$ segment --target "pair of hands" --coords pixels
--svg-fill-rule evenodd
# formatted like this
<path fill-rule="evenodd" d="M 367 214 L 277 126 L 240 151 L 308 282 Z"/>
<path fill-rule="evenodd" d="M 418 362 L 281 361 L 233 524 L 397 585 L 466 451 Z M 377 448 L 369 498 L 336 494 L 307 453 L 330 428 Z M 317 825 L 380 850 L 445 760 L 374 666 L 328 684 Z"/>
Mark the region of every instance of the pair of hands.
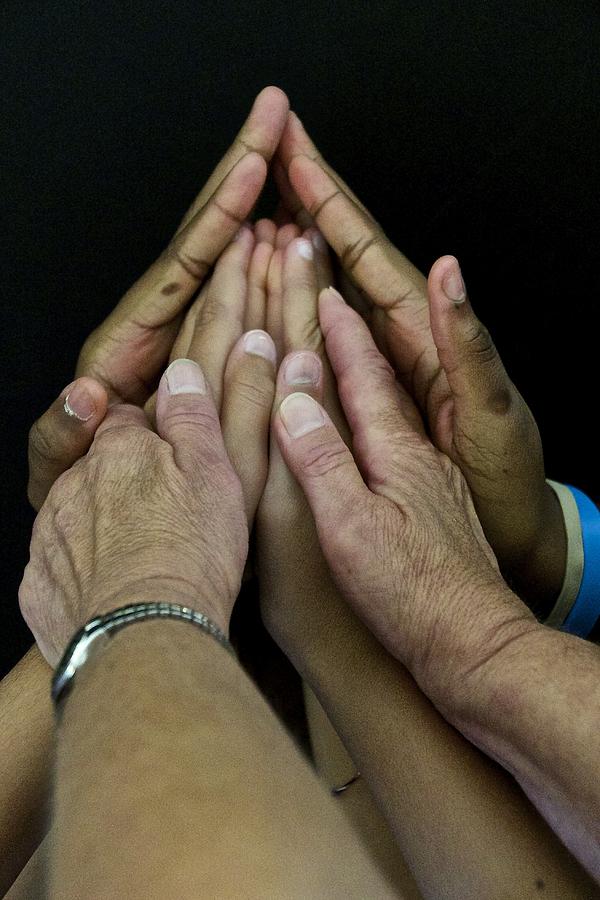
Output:
<path fill-rule="evenodd" d="M 208 614 L 225 631 L 240 584 L 249 526 L 264 486 L 268 427 L 274 388 L 274 353 L 268 334 L 254 334 L 263 352 L 244 352 L 242 330 L 267 326 L 281 352 L 286 342 L 282 310 L 292 319 L 300 308 L 306 346 L 319 350 L 321 324 L 362 475 L 323 408 L 297 395 L 279 403 L 295 386 L 284 383 L 290 360 L 281 366 L 272 432 L 313 508 L 323 552 L 346 598 L 391 651 L 424 672 L 435 653 L 440 585 L 460 618 L 462 590 L 472 579 L 490 597 L 500 580 L 457 463 L 466 478 L 486 533 L 505 569 L 522 570 L 524 558 L 534 563 L 548 539 L 549 511 L 539 437 L 530 413 L 506 375 L 487 334 L 472 313 L 453 257 L 442 258 L 433 266 L 428 285 L 319 155 L 280 91 L 270 87 L 261 93 L 242 131 L 191 208 L 169 247 L 85 344 L 76 372 L 80 377 L 32 429 L 30 498 L 38 508 L 59 475 L 35 526 L 31 557 L 20 592 L 21 608 L 48 661 L 54 665 L 74 631 L 93 615 L 137 599 L 174 598 Z M 330 292 L 322 293 L 317 317 L 316 296 L 332 280 L 315 231 L 318 263 L 303 271 L 292 219 L 307 227 L 316 222 L 340 260 L 345 294 L 362 303 L 380 347 L 396 366 L 402 389 L 358 316 Z M 283 201 L 277 217 L 281 232 L 264 221 L 229 244 L 256 201 L 275 153 L 273 169 Z M 199 371 L 188 364 L 182 393 L 168 392 L 180 365 L 162 377 L 156 398 L 152 389 L 169 353 L 201 360 L 208 389 L 190 380 Z M 519 602 L 490 606 L 490 635 L 529 626 L 531 620 Z M 298 387 L 318 400 L 330 376 L 311 381 L 303 373 Z M 93 406 L 80 405 L 83 422 L 63 415 L 65 394 L 74 410 L 82 390 Z M 214 263 L 215 272 L 183 318 L 186 308 Z M 289 303 L 290 284 L 305 296 L 306 303 Z M 344 424 L 330 391 L 329 409 L 340 426 Z M 268 507 L 276 518 L 276 494 L 267 486 Z M 304 368 L 319 366 L 319 357 L 304 353 Z"/>

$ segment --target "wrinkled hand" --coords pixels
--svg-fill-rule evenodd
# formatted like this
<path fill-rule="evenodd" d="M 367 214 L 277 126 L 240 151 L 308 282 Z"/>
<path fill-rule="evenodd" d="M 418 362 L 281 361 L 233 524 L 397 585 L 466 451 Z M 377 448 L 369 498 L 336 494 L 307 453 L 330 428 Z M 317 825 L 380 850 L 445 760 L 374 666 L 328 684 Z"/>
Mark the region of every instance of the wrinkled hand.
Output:
<path fill-rule="evenodd" d="M 191 361 L 175 362 L 160 381 L 156 410 L 158 433 L 153 432 L 143 411 L 132 405 L 113 406 L 96 432 L 90 452 L 56 481 L 34 525 L 30 558 L 19 593 L 21 611 L 47 661 L 55 667 L 73 633 L 91 618 L 129 603 L 165 599 L 191 607 L 212 619 L 225 633 L 240 584 L 247 552 L 248 532 L 241 486 L 227 455 L 216 409 L 199 366 Z"/>
<path fill-rule="evenodd" d="M 476 515 L 466 482 L 457 466 L 431 444 L 426 435 L 419 412 L 377 348 L 364 322 L 335 292 L 326 290 L 320 295 L 320 321 L 343 408 L 353 436 L 353 450 L 361 471 L 325 410 L 305 393 L 292 394 L 282 402 L 273 424 L 282 454 L 304 491 L 315 518 L 321 548 L 341 592 L 383 645 L 409 668 L 425 692 L 443 704 L 451 691 L 464 687 L 472 673 L 507 642 L 535 625 L 533 616 L 503 582 Z"/>
<path fill-rule="evenodd" d="M 182 325 L 186 308 L 203 283 L 210 268 L 217 261 L 255 205 L 266 178 L 267 166 L 275 151 L 286 120 L 289 100 L 278 88 L 268 87 L 259 94 L 245 124 L 184 217 L 174 237 L 160 257 L 127 293 L 109 316 L 86 340 L 77 365 L 77 381 L 67 387 L 58 399 L 31 429 L 29 441 L 30 478 L 27 495 L 35 509 L 39 509 L 56 478 L 86 452 L 110 402 L 148 404 L 149 416 L 153 416 L 154 401 L 151 397 Z M 204 320 L 215 319 L 210 339 L 229 311 L 218 286 L 213 291 L 205 290 L 194 304 L 194 316 L 186 316 L 185 345 L 176 347 L 178 356 L 187 356 L 191 335 L 198 334 L 196 313 L 205 307 Z M 218 349 L 221 356 L 233 346 L 245 323 L 241 320 L 239 333 L 228 332 Z M 69 418 L 63 411 L 67 395 L 73 416 Z M 219 361 L 206 373 L 214 381 Z M 259 324 L 246 324 L 247 329 L 265 327 Z M 227 280 L 227 267 L 220 284 Z M 237 317 L 238 303 L 236 294 L 235 307 Z"/>
<path fill-rule="evenodd" d="M 304 226 L 316 222 L 336 254 L 346 280 L 357 287 L 351 291 L 358 299 L 380 347 L 392 362 L 402 382 L 420 406 L 435 444 L 460 467 L 470 488 L 480 521 L 504 571 L 532 604 L 558 594 L 564 573 L 566 551 L 561 512 L 552 490 L 545 483 L 541 440 L 534 418 L 506 372 L 487 330 L 477 319 L 469 303 L 456 260 L 445 256 L 434 264 L 428 281 L 389 240 L 379 225 L 342 180 L 323 159 L 295 114 L 290 112 L 274 163 L 274 173 L 286 208 Z"/>

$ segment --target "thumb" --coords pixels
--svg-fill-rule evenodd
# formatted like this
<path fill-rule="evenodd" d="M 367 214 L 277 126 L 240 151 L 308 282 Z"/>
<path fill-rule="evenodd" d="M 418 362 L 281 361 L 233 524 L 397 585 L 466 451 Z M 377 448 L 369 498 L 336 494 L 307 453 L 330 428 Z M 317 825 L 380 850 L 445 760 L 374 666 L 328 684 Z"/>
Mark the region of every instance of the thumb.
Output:
<path fill-rule="evenodd" d="M 202 370 L 197 363 L 189 359 L 177 359 L 171 363 L 163 375 L 158 389 L 156 408 L 156 422 L 159 435 L 172 446 L 176 463 L 182 470 L 197 474 L 200 466 L 204 469 L 221 465 L 228 461 L 216 407 Z"/>
<path fill-rule="evenodd" d="M 323 407 L 306 393 L 292 393 L 283 400 L 274 418 L 273 425 L 279 446 L 286 463 L 303 490 L 313 513 L 321 544 L 326 556 L 332 549 L 332 544 L 339 536 L 343 529 L 371 499 L 371 495 L 362 478 L 350 451 Z"/>
<path fill-rule="evenodd" d="M 474 412 L 480 413 L 502 414 L 508 412 L 513 398 L 514 389 L 488 331 L 475 315 L 468 298 L 458 262 L 454 256 L 443 256 L 435 262 L 429 275 L 428 284 L 431 329 L 441 365 L 445 372 L 452 394 L 455 415 L 460 418 Z"/>
<path fill-rule="evenodd" d="M 93 441 L 96 430 L 106 415 L 108 400 L 106 389 L 98 382 L 88 376 L 79 378 L 66 387 L 45 413 L 35 422 L 30 431 L 28 445 L 29 467 L 28 497 L 36 512 L 40 509 L 54 482 L 79 459 L 86 454 Z"/>

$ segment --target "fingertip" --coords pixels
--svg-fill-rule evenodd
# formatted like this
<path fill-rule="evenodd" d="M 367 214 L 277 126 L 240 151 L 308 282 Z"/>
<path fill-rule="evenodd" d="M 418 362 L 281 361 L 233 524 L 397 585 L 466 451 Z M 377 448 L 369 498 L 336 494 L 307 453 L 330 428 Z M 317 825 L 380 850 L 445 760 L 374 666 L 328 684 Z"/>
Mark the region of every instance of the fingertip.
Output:
<path fill-rule="evenodd" d="M 458 307 L 464 304 L 467 298 L 466 290 L 459 262 L 454 255 L 445 255 L 436 260 L 431 268 L 428 280 L 429 290 L 434 303 L 444 303 L 447 308 Z"/>
<path fill-rule="evenodd" d="M 277 353 L 274 341 L 268 333 L 261 329 L 253 329 L 242 335 L 236 345 L 245 355 L 259 357 L 270 363 L 274 369 L 277 362 Z"/>
<path fill-rule="evenodd" d="M 312 351 L 302 350 L 288 353 L 282 361 L 278 373 L 278 392 L 280 396 L 301 391 L 321 394 L 323 379 L 323 366 L 322 361 L 318 354 Z"/>
<path fill-rule="evenodd" d="M 108 406 L 108 395 L 104 386 L 94 379 L 88 376 L 82 376 L 74 381 L 61 392 L 60 397 L 63 401 L 62 408 L 70 420 L 83 424 L 91 428 L 96 427 L 105 416 Z"/>

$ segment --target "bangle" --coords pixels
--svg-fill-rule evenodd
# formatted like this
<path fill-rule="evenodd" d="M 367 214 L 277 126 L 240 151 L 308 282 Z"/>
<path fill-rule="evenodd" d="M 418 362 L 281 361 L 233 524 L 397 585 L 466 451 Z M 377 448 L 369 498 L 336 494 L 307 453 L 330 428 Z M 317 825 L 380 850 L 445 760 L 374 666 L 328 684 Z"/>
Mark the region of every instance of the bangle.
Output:
<path fill-rule="evenodd" d="M 190 622 L 211 635 L 235 657 L 235 651 L 224 633 L 207 617 L 188 608 L 176 604 L 161 602 L 149 602 L 129 605 L 115 610 L 107 614 L 93 619 L 77 632 L 67 647 L 52 679 L 51 695 L 59 718 L 65 698 L 71 690 L 78 670 L 100 650 L 105 648 L 115 634 L 127 625 L 153 618 L 172 618 Z"/>
<path fill-rule="evenodd" d="M 560 593 L 551 612 L 545 620 L 545 624 L 556 629 L 563 625 L 573 606 L 580 590 L 584 567 L 584 554 L 580 516 L 576 501 L 570 489 L 563 484 L 547 479 L 547 483 L 553 490 L 561 506 L 567 542 L 565 573 Z"/>
<path fill-rule="evenodd" d="M 576 502 L 581 523 L 584 558 L 583 576 L 577 597 L 561 629 L 584 638 L 590 634 L 600 616 L 600 512 L 594 503 L 581 490 L 567 485 Z"/>

